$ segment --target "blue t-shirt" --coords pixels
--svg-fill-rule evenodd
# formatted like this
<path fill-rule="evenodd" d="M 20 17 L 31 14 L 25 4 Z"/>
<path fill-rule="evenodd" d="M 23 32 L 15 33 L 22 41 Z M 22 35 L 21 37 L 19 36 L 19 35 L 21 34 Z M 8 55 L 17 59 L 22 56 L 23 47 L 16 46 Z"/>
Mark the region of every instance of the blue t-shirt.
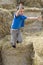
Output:
<path fill-rule="evenodd" d="M 24 21 L 23 19 L 21 26 L 22 27 L 24 27 Z"/>
<path fill-rule="evenodd" d="M 14 15 L 13 21 L 12 22 L 11 29 L 21 29 L 19 28 L 24 27 L 24 22 L 27 17 L 23 15 L 19 15 L 19 16 Z"/>

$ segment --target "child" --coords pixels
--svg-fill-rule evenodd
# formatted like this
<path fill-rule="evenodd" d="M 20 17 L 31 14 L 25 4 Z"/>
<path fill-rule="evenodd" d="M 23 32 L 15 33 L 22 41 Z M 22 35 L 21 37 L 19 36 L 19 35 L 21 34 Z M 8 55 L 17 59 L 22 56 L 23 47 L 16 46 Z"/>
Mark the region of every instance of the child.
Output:
<path fill-rule="evenodd" d="M 21 27 L 24 27 L 24 23 L 25 19 L 34 20 L 40 20 L 42 18 L 40 17 L 28 17 L 24 16 L 23 11 L 24 13 L 24 7 L 22 6 L 20 6 L 14 16 L 14 18 L 12 22 L 11 29 L 11 43 L 13 48 L 16 48 L 16 43 L 21 43 L 22 41 L 22 35 L 20 31 Z"/>

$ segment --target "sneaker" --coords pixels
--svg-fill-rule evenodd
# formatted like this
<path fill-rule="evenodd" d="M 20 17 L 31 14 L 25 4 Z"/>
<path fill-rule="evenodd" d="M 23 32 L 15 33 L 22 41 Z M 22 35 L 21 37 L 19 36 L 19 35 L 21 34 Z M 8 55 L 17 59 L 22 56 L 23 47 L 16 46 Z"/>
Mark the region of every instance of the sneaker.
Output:
<path fill-rule="evenodd" d="M 12 45 L 13 48 L 16 48 L 16 45 Z"/>
<path fill-rule="evenodd" d="M 19 41 L 16 42 L 19 43 Z"/>

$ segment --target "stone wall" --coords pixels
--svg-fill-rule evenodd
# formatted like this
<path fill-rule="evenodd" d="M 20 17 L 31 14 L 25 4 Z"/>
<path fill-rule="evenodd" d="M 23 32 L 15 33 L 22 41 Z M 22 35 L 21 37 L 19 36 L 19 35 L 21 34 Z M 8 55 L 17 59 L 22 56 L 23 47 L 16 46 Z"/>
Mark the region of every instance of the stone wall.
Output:
<path fill-rule="evenodd" d="M 43 65 L 43 37 L 41 37 L 41 33 L 43 36 L 43 31 L 42 31 L 39 36 L 36 36 L 35 34 L 35 37 L 33 32 L 32 34 L 33 36 L 26 35 L 25 33 L 23 34 L 24 38 L 23 42 L 20 44 L 21 43 L 17 44 L 15 45 L 17 45 L 16 48 L 13 48 L 10 43 L 10 36 L 9 35 L 4 38 L 5 39 L 0 40 L 0 52 L 1 50 L 0 55 L 0 64 L 5 65 Z M 39 34 L 38 32 L 37 34 Z"/>
<path fill-rule="evenodd" d="M 16 49 L 13 48 L 10 43 L 10 36 L 6 36 L 4 39 L 0 40 L 1 44 L 0 42 L 1 47 L 0 45 L 1 50 L 0 55 L 1 56 L 0 59 L 1 59 L 0 63 L 2 63 L 2 65 L 32 65 L 33 63 L 34 50 L 33 43 L 29 42 L 28 42 L 27 46 L 25 42 L 22 43 L 24 44 L 20 43 L 22 44 L 17 44 L 17 45 Z M 25 38 L 25 40 L 26 40 L 26 39 Z"/>
<path fill-rule="evenodd" d="M 13 8 L 16 7 L 17 4 L 21 1 L 24 2 L 24 5 L 29 7 L 42 7 L 43 6 L 43 0 L 6 0 L 6 1 L 5 0 L 2 0 L 0 1 L 0 7 L 4 7 L 5 9 L 8 4 L 9 7 L 6 8 Z M 10 5 L 10 6 L 9 5 Z"/>
<path fill-rule="evenodd" d="M 6 35 L 10 33 L 10 25 L 12 20 L 12 16 L 10 15 L 11 14 L 5 11 L 0 11 L 0 38 L 5 36 Z"/>

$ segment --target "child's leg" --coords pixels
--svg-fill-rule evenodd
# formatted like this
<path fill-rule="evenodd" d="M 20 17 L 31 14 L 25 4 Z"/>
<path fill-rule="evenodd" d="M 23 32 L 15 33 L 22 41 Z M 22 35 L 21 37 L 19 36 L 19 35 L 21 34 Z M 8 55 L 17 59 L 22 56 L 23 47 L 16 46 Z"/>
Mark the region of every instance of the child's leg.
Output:
<path fill-rule="evenodd" d="M 22 43 L 22 34 L 20 30 L 18 30 L 18 32 L 17 43 Z"/>
<path fill-rule="evenodd" d="M 11 30 L 11 42 L 12 46 L 16 47 L 17 36 L 17 32 L 19 31 L 15 30 Z"/>

